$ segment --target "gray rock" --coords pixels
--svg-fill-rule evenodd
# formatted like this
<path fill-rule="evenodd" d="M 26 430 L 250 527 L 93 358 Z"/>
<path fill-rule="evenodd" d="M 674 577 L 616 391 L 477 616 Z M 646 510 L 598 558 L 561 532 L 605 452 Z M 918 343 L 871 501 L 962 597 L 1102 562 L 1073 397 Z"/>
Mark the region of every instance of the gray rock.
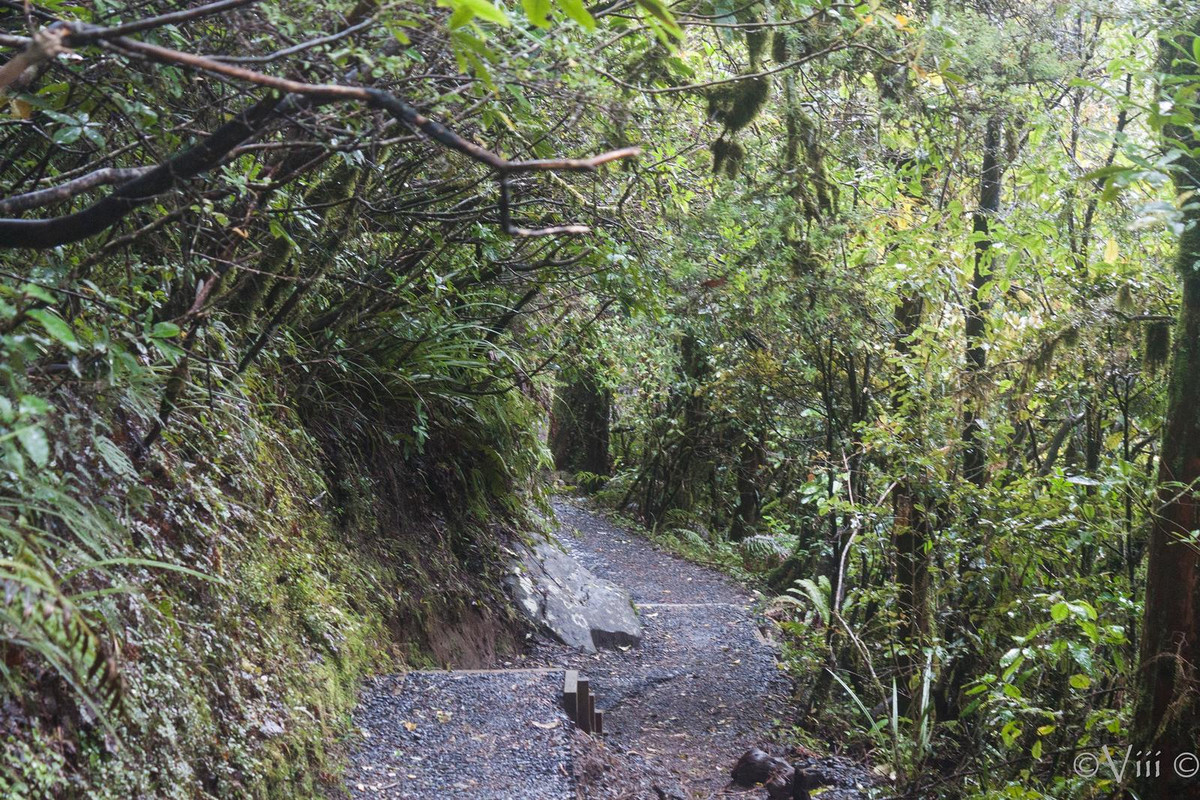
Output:
<path fill-rule="evenodd" d="M 507 583 L 518 608 L 532 621 L 566 644 L 594 653 L 597 648 L 635 645 L 641 641 L 642 631 L 628 591 L 593 574 L 572 557 L 550 542 L 540 542 L 530 547 L 521 546 L 518 556 L 511 564 Z"/>
<path fill-rule="evenodd" d="M 266 719 L 259 727 L 259 733 L 265 738 L 274 738 L 285 734 L 285 729 L 279 723 L 270 719 Z"/>

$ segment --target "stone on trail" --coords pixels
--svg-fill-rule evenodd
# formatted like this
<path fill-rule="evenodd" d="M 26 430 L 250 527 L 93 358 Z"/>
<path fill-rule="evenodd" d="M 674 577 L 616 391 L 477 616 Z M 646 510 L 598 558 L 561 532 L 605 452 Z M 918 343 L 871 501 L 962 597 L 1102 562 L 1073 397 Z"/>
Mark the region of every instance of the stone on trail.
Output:
<path fill-rule="evenodd" d="M 506 580 L 518 608 L 536 624 L 569 646 L 593 652 L 599 647 L 611 648 L 634 645 L 641 641 L 642 630 L 628 591 L 593 574 L 572 557 L 550 542 L 540 542 L 530 547 L 522 546 Z"/>
<path fill-rule="evenodd" d="M 749 787 L 761 784 L 765 784 L 776 775 L 786 775 L 790 786 L 790 780 L 793 770 L 792 766 L 782 759 L 770 755 L 756 747 L 745 752 L 738 761 L 732 771 L 731 776 L 734 782 L 740 786 Z"/>

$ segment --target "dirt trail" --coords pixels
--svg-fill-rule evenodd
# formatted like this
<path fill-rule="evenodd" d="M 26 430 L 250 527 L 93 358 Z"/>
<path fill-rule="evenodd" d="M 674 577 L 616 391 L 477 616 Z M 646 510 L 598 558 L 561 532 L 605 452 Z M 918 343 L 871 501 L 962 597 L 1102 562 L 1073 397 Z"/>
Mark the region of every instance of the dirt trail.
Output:
<path fill-rule="evenodd" d="M 481 800 L 554 800 L 570 798 L 649 800 L 765 796 L 762 790 L 729 787 L 729 770 L 741 752 L 764 741 L 785 711 L 789 686 L 778 666 L 773 647 L 761 636 L 751 609 L 752 595 L 726 576 L 661 551 L 645 540 L 566 500 L 554 501 L 561 543 L 593 573 L 630 589 L 645 630 L 640 646 L 587 654 L 546 639 L 536 641 L 527 655 L 503 665 L 508 671 L 421 673 L 383 678 L 368 690 L 355 721 L 369 736 L 355 755 L 347 787 L 354 798 L 477 798 Z M 577 669 L 591 679 L 599 708 L 605 711 L 606 734 L 602 745 L 572 729 L 557 701 L 565 668 Z M 821 794 L 826 800 L 855 797 L 856 770 L 832 758 L 816 764 L 842 786 Z"/>

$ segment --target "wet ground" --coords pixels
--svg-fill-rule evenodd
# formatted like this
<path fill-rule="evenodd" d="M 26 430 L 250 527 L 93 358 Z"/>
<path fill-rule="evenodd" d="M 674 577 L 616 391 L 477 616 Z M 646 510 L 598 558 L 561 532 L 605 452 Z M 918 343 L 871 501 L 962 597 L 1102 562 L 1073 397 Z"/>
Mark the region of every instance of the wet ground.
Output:
<path fill-rule="evenodd" d="M 348 789 L 354 798 L 454 799 L 566 800 L 575 796 L 570 770 L 569 721 L 557 702 L 562 683 L 561 670 L 542 672 L 418 672 L 378 679 L 367 688 L 355 720 L 364 737 L 347 774 Z"/>
<path fill-rule="evenodd" d="M 659 550 L 648 541 L 567 500 L 554 502 L 562 544 L 593 573 L 630 589 L 645 628 L 641 645 L 586 654 L 548 640 L 536 641 L 527 655 L 499 666 L 509 671 L 421 673 L 383 678 L 367 689 L 355 721 L 368 736 L 354 758 L 348 786 L 353 797 L 542 800 L 565 798 L 653 800 L 731 797 L 763 798 L 766 791 L 730 786 L 729 771 L 742 753 L 756 744 L 780 753 L 769 741 L 772 728 L 786 715 L 789 686 L 777 664 L 775 650 L 760 633 L 747 590 L 721 574 Z M 597 708 L 605 711 L 605 735 L 602 741 L 573 730 L 559 706 L 563 669 L 575 668 L 591 680 Z M 834 785 L 818 795 L 829 800 L 856 798 L 867 773 L 842 759 L 819 759 L 805 765 L 824 773 Z"/>

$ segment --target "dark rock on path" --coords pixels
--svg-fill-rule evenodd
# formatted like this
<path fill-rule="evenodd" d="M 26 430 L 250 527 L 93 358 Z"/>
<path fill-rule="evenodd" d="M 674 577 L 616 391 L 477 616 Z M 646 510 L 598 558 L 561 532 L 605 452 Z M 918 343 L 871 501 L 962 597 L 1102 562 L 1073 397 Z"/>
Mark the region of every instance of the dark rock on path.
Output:
<path fill-rule="evenodd" d="M 547 631 L 565 645 L 594 653 L 598 647 L 614 647 L 635 645 L 641 640 L 642 631 L 628 591 L 595 575 L 569 554 L 550 542 L 541 542 L 531 547 L 523 547 L 507 580 L 510 591 L 518 608 L 538 627 Z"/>

